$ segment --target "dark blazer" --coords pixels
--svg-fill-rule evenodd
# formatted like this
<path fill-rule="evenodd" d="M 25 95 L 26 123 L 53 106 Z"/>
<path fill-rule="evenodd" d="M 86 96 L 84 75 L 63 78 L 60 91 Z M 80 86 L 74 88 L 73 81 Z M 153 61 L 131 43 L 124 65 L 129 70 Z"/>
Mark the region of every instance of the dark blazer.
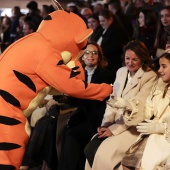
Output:
<path fill-rule="evenodd" d="M 56 149 L 56 129 L 57 119 L 59 112 L 59 107 L 56 105 L 55 105 L 50 108 L 50 109 L 46 114 L 46 115 L 39 119 L 36 124 L 32 133 L 29 141 L 27 145 L 26 155 L 31 159 L 37 163 L 42 164 L 43 161 L 45 161 L 47 165 L 51 170 L 55 170 L 57 169 L 58 161 Z"/>
<path fill-rule="evenodd" d="M 103 31 L 103 29 L 100 24 L 94 31 L 93 29 L 93 32 L 91 36 L 89 38 L 89 42 L 97 42 L 101 35 Z"/>
<path fill-rule="evenodd" d="M 97 127 L 100 126 L 106 106 L 106 102 L 104 101 L 90 100 L 80 100 L 78 108 L 73 115 L 69 119 L 65 134 L 63 136 L 63 143 L 62 141 L 63 146 L 61 150 L 60 160 L 59 163 L 58 170 L 84 170 L 85 162 L 84 148 L 96 132 Z M 113 78 L 113 74 L 107 70 L 99 67 L 97 67 L 92 77 L 91 82 L 100 84 L 101 83 L 109 83 L 107 84 L 113 83 L 114 79 Z M 87 78 L 87 73 L 86 75 L 86 80 Z"/>
<path fill-rule="evenodd" d="M 129 2 L 131 3 L 127 4 L 128 5 L 125 12 L 125 15 L 129 17 L 131 21 L 131 22 L 135 22 L 138 15 L 138 11 L 135 7 L 134 3 Z"/>
<path fill-rule="evenodd" d="M 95 130 L 96 132 L 96 128 L 100 126 L 101 124 L 102 118 L 103 120 L 103 115 L 105 111 L 106 106 L 106 102 L 104 102 L 108 99 L 107 97 L 104 101 L 90 100 L 85 100 L 84 110 L 89 122 L 90 122 L 93 127 Z M 113 74 L 109 71 L 106 69 L 105 69 L 98 67 L 95 71 L 92 77 L 91 82 L 91 83 L 102 84 L 100 83 L 105 83 L 110 84 L 114 82 Z M 87 79 L 87 74 L 86 77 Z"/>
<path fill-rule="evenodd" d="M 148 26 L 147 28 L 143 28 L 143 27 L 138 30 L 137 34 L 134 34 L 134 39 L 138 40 L 144 43 L 149 51 L 150 53 L 150 55 L 154 56 L 153 50 L 154 46 L 154 44 L 156 36 L 156 26 L 150 26 L 150 27 Z"/>
<path fill-rule="evenodd" d="M 133 28 L 132 23 L 129 17 L 120 10 L 119 9 L 116 13 L 116 15 L 119 19 L 125 29 L 125 31 L 127 31 L 129 37 L 131 40 L 133 33 Z"/>
<path fill-rule="evenodd" d="M 78 109 L 76 110 L 74 115 L 70 117 L 70 119 L 68 123 L 68 127 L 72 127 L 82 122 L 87 121 L 91 124 L 95 131 L 96 133 L 96 129 L 99 125 L 100 126 L 103 116 L 106 107 L 106 103 L 105 101 L 107 98 L 103 101 L 93 100 L 83 100 L 77 99 L 80 100 L 76 103 L 78 103 Z M 114 82 L 114 78 L 113 73 L 103 68 L 97 67 L 93 75 L 92 76 L 91 83 L 102 84 L 100 83 L 105 83 L 110 84 Z M 86 80 L 87 82 L 87 73 L 85 70 L 85 74 Z"/>
<path fill-rule="evenodd" d="M 98 67 L 97 67 L 93 75 L 92 76 L 91 83 L 102 84 L 100 83 L 105 83 L 110 84 L 114 82 L 113 78 L 113 74 L 108 70 L 104 68 Z M 85 78 L 87 82 L 87 73 L 85 70 Z"/>
<path fill-rule="evenodd" d="M 111 24 L 107 30 L 103 35 L 103 40 L 102 38 L 101 46 L 103 50 L 104 56 L 107 58 L 108 62 L 108 70 L 112 71 L 114 75 L 114 79 L 116 76 L 116 72 L 122 65 L 122 56 L 121 58 L 123 51 L 123 47 L 129 40 L 128 36 L 121 25 L 115 20 L 117 18 L 114 18 L 114 20 L 112 24 Z"/>

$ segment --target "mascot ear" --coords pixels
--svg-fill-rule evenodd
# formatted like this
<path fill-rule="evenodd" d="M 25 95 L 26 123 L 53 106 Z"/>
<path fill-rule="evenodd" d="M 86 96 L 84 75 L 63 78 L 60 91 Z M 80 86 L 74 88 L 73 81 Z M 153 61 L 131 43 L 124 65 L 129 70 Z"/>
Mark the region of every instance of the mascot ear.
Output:
<path fill-rule="evenodd" d="M 91 29 L 87 29 L 85 30 L 80 34 L 75 37 L 75 40 L 76 44 L 79 44 L 86 40 L 93 32 L 93 30 Z"/>

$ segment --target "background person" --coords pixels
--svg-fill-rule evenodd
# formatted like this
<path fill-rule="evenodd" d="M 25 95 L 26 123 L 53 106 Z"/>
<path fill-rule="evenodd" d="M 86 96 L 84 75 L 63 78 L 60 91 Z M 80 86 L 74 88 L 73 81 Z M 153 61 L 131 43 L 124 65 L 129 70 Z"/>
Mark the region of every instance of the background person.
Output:
<path fill-rule="evenodd" d="M 97 42 L 97 40 L 98 40 L 100 36 L 103 31 L 103 29 L 101 25 L 100 24 L 98 16 L 99 15 L 93 14 L 91 15 L 90 15 L 87 21 L 88 27 L 89 29 L 90 27 L 93 31 L 93 32 L 89 38 L 88 41 L 91 42 Z"/>
<path fill-rule="evenodd" d="M 154 48 L 155 46 L 155 57 L 159 57 L 164 52 L 166 48 L 166 44 L 169 44 L 170 42 L 169 43 L 170 29 L 170 7 L 168 6 L 164 6 L 161 10 L 159 14 L 158 24 L 156 36 L 155 43 Z"/>
<path fill-rule="evenodd" d="M 101 25 L 103 29 L 103 33 L 102 31 L 99 38 L 97 41 L 98 44 L 102 47 L 104 56 L 105 56 L 108 62 L 108 64 L 107 69 L 113 72 L 114 76 L 114 80 L 116 76 L 116 72 L 122 65 L 122 57 L 123 45 L 125 45 L 129 40 L 128 36 L 126 33 L 126 32 L 115 15 L 111 14 L 113 13 L 108 10 L 109 9 L 105 9 L 101 11 L 99 15 L 99 20 Z"/>
<path fill-rule="evenodd" d="M 28 9 L 29 10 L 27 14 L 26 15 L 25 21 L 26 19 L 26 21 L 30 21 L 34 23 L 36 27 L 36 29 L 37 29 L 43 18 L 42 18 L 40 14 L 40 10 L 38 8 L 38 3 L 35 1 L 30 1 L 26 6 Z"/>
<path fill-rule="evenodd" d="M 133 39 L 139 40 L 139 41 L 143 42 L 149 51 L 150 55 L 154 56 L 153 50 L 154 48 L 154 44 L 156 36 L 157 21 L 157 17 L 155 11 L 154 11 L 150 9 L 142 9 L 139 14 L 138 17 L 137 23 L 134 32 Z"/>
<path fill-rule="evenodd" d="M 123 13 L 120 0 L 110 0 L 108 3 L 108 8 L 113 14 L 117 16 L 120 21 L 122 25 L 126 31 L 129 37 L 129 39 L 132 39 L 133 32 L 133 28 L 132 23 L 130 19 L 127 15 Z"/>
<path fill-rule="evenodd" d="M 36 27 L 34 23 L 30 21 L 25 21 L 23 25 L 23 31 L 22 29 L 23 35 L 24 36 L 25 36 L 32 33 L 36 31 Z"/>
<path fill-rule="evenodd" d="M 3 52 L 10 44 L 10 39 L 11 41 L 10 34 L 11 20 L 8 16 L 6 16 L 2 19 L 1 32 L 0 39 L 1 43 L 0 48 L 1 46 L 1 52 Z"/>

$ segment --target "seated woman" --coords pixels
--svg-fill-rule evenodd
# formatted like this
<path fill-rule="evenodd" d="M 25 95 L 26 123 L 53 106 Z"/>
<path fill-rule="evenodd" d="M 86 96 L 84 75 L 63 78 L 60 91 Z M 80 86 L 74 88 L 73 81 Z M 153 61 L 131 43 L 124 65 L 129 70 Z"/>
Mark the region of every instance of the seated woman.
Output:
<path fill-rule="evenodd" d="M 62 145 L 59 157 L 59 163 L 58 170 L 84 170 L 85 160 L 84 149 L 87 144 L 91 138 L 96 132 L 97 127 L 100 125 L 102 120 L 104 111 L 106 107 L 106 100 L 102 101 L 92 100 L 83 100 L 77 99 L 78 103 L 77 110 L 75 110 L 73 115 L 69 118 L 68 123 L 66 128 L 65 126 L 65 132 L 61 135 L 63 136 L 63 140 L 61 144 Z M 104 82 L 109 84 L 113 83 L 113 73 L 104 68 L 107 64 L 102 53 L 100 46 L 95 43 L 90 43 L 89 42 L 82 57 L 82 63 L 85 70 L 85 78 L 88 83 L 93 83 L 100 84 Z"/>
<path fill-rule="evenodd" d="M 124 167 L 123 169 L 126 170 L 134 169 L 153 170 L 159 169 L 158 166 L 160 166 L 164 169 L 163 167 L 165 162 L 170 155 L 170 128 L 169 130 L 170 124 L 170 86 L 170 53 L 164 53 L 160 58 L 159 62 L 160 64 L 160 69 L 157 71 L 160 75 L 159 81 L 154 86 L 149 96 L 146 101 L 145 118 L 146 118 L 145 122 L 139 123 L 136 130 L 140 133 L 139 139 L 129 148 L 124 157 L 122 163 Z M 168 170 L 169 168 L 165 169 Z M 134 118 L 135 120 L 135 115 Z"/>
<path fill-rule="evenodd" d="M 122 118 L 122 114 L 127 108 L 128 113 L 132 113 L 136 114 L 140 113 L 138 122 L 141 122 L 143 119 L 143 113 L 146 99 L 148 96 L 154 83 L 157 81 L 157 74 L 153 70 L 153 65 L 152 60 L 147 49 L 144 44 L 136 40 L 133 40 L 127 44 L 124 48 L 124 53 L 123 57 L 125 66 L 121 68 L 117 71 L 116 79 L 113 87 L 114 91 L 107 105 L 101 127 L 98 128 L 98 132 L 97 136 L 93 138 L 85 148 L 85 154 L 88 160 L 85 169 L 87 170 L 91 169 L 96 170 L 111 170 L 115 169 L 118 164 L 120 164 L 125 152 L 131 145 L 137 139 L 138 133 L 135 126 L 138 124 L 131 119 L 128 126 L 126 126 Z M 126 109 L 113 108 L 109 105 L 113 105 L 115 101 L 118 102 L 123 100 L 127 107 Z M 118 98 L 113 100 L 112 97 Z M 128 103 L 127 100 L 131 100 Z M 98 149 L 96 148 L 100 145 Z M 95 153 L 96 149 L 98 151 Z"/>

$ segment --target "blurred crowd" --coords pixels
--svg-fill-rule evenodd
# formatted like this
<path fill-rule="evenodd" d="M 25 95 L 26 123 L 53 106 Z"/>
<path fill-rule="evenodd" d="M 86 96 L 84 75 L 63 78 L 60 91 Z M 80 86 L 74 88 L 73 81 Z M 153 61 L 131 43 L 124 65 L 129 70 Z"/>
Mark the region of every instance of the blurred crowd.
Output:
<path fill-rule="evenodd" d="M 11 10 L 12 16 L 10 17 L 6 15 L 3 17 L 1 17 L 1 39 L 0 37 L 1 43 L 1 52 L 2 52 L 10 45 L 17 40 L 27 35 L 36 31 L 39 25 L 43 18 L 45 18 L 49 13 L 54 11 L 56 9 L 51 5 L 49 6 L 45 4 L 43 5 L 42 6 L 40 10 L 38 7 L 38 3 L 35 1 L 31 1 L 27 4 L 26 5 L 27 10 L 28 8 L 28 12 L 27 14 L 23 14 L 19 6 L 14 6 Z"/>
<path fill-rule="evenodd" d="M 148 49 L 151 55 L 155 60 L 169 45 L 170 13 L 170 4 L 169 0 L 160 0 L 156 1 L 152 0 L 112 0 L 102 1 L 83 0 L 70 2 L 66 4 L 65 9 L 66 10 L 73 12 L 80 16 L 85 22 L 89 28 L 93 29 L 93 33 L 89 39 L 89 41 L 95 42 L 102 47 L 104 55 L 108 62 L 108 69 L 114 73 L 114 74 L 121 65 L 122 61 L 120 56 L 122 56 L 122 47 L 129 41 L 133 39 L 142 41 Z M 31 33 L 35 32 L 43 18 L 44 18 L 50 13 L 56 10 L 53 4 L 49 6 L 45 4 L 38 8 L 38 3 L 35 1 L 30 1 L 25 7 L 29 9 L 27 14 L 22 14 L 19 6 L 14 6 L 12 9 L 12 17 L 7 16 L 1 17 L 1 34 L 0 38 L 1 44 L 1 53 L 11 44 L 17 40 Z M 113 62 L 116 62 L 115 66 L 112 65 Z"/>

